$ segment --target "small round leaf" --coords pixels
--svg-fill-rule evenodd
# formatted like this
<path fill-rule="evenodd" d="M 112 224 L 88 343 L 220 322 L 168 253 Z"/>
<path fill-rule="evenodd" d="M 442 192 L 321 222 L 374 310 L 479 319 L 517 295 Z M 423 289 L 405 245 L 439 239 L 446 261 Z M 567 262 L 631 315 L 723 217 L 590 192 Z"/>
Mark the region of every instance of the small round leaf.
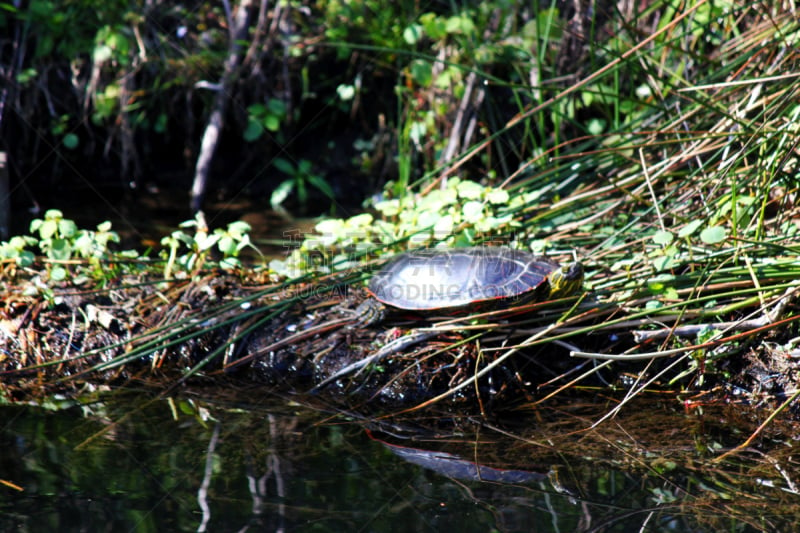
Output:
<path fill-rule="evenodd" d="M 249 117 L 247 126 L 242 134 L 245 141 L 248 142 L 252 142 L 258 139 L 263 133 L 263 129 L 261 125 L 257 120 L 252 117 Z"/>
<path fill-rule="evenodd" d="M 708 244 L 716 244 L 721 242 L 725 240 L 727 235 L 725 229 L 720 226 L 712 226 L 704 229 L 700 234 L 700 238 L 703 243 Z"/>
<path fill-rule="evenodd" d="M 653 236 L 653 241 L 657 244 L 664 246 L 668 245 L 673 242 L 674 236 L 672 232 L 665 230 L 661 230 L 656 232 Z"/>
<path fill-rule="evenodd" d="M 687 224 L 680 229 L 678 233 L 678 238 L 685 238 L 690 236 L 703 224 L 703 220 L 696 219 Z"/>
<path fill-rule="evenodd" d="M 62 139 L 62 143 L 67 149 L 73 150 L 78 147 L 79 143 L 79 138 L 76 134 L 72 133 L 67 133 Z"/>

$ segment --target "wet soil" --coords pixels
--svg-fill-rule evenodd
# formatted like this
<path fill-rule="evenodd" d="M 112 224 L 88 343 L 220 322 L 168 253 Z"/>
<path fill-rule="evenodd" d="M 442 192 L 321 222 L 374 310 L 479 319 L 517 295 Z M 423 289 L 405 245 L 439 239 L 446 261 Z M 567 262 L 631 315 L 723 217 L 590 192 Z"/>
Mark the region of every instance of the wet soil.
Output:
<path fill-rule="evenodd" d="M 595 362 L 569 358 L 569 345 L 551 343 L 529 348 L 515 347 L 533 324 L 514 315 L 495 316 L 488 323 L 470 322 L 436 330 L 429 329 L 455 317 L 420 317 L 391 311 L 381 323 L 365 324 L 358 308 L 368 296 L 352 278 L 333 278 L 312 284 L 276 285 L 255 277 L 219 272 L 208 273 L 193 280 L 165 280 L 128 276 L 102 287 L 66 286 L 34 297 L 21 285 L 4 300 L 0 320 L 2 394 L 9 400 L 76 394 L 88 387 L 148 383 L 166 390 L 187 383 L 222 384 L 229 380 L 244 380 L 286 393 L 322 396 L 357 410 L 410 408 L 435 399 L 463 412 L 486 414 L 507 411 L 551 395 L 567 400 L 600 391 L 612 395 L 657 374 L 670 364 L 669 360 L 620 363 L 600 370 Z M 672 383 L 678 371 L 662 375 L 648 387 L 687 405 L 719 402 L 775 408 L 797 388 L 798 363 L 778 350 L 765 349 L 773 344 L 761 343 L 762 348 L 742 347 L 742 356 L 727 358 L 716 373 L 705 373 L 701 384 L 694 376 Z M 619 352 L 619 335 L 589 335 L 569 342 L 599 350 L 614 342 Z M 546 324 L 546 313 L 538 313 L 539 320 Z"/>

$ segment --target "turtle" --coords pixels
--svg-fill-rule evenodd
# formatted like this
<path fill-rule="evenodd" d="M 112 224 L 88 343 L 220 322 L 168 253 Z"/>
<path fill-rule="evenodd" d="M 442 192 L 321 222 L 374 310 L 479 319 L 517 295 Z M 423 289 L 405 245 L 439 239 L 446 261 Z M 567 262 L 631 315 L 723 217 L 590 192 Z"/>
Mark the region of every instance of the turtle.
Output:
<path fill-rule="evenodd" d="M 385 306 L 422 313 L 468 309 L 472 306 L 512 301 L 538 301 L 568 296 L 579 290 L 583 281 L 583 266 L 578 261 L 564 266 L 533 254 L 504 247 L 472 247 L 456 249 L 418 249 L 401 254 L 389 262 L 369 281 L 367 291 L 373 296 L 362 302 L 355 314 L 358 318 L 353 322 L 361 326 L 368 326 L 382 320 Z M 414 331 L 393 340 L 371 355 L 346 366 L 322 381 L 311 390 L 319 390 L 334 381 L 437 334 L 434 328 Z"/>
<path fill-rule="evenodd" d="M 393 308 L 422 312 L 463 309 L 503 301 L 540 301 L 564 297 L 574 293 L 581 287 L 583 279 L 583 266 L 578 262 L 562 265 L 527 252 L 503 247 L 470 247 L 453 249 L 418 249 L 401 254 L 385 265 L 369 282 L 367 291 L 380 303 Z"/>

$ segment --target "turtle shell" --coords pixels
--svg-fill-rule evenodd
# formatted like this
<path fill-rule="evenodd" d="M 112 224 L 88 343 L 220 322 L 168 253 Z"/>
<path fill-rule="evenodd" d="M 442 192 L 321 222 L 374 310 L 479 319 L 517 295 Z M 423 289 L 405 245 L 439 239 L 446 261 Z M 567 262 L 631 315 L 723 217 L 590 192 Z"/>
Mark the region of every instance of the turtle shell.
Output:
<path fill-rule="evenodd" d="M 387 305 L 403 309 L 421 311 L 463 307 L 486 301 L 521 297 L 534 299 L 546 297 L 549 293 L 548 277 L 559 265 L 526 252 L 500 247 L 476 247 L 450 250 L 422 249 L 401 254 L 390 262 L 369 281 L 368 290 L 378 300 Z"/>

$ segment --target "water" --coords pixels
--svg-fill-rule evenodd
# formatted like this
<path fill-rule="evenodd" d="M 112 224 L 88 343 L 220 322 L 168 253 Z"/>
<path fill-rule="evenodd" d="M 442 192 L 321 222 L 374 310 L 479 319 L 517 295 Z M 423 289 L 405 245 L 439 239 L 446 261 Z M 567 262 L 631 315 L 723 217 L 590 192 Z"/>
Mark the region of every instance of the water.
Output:
<path fill-rule="evenodd" d="M 662 435 L 653 432 L 651 442 L 625 437 L 637 424 L 635 416 L 608 431 L 565 436 L 553 447 L 543 433 L 518 422 L 514 430 L 456 419 L 449 430 L 410 431 L 425 425 L 422 420 L 382 422 L 326 412 L 251 389 L 234 393 L 195 391 L 178 398 L 163 399 L 144 393 L 120 392 L 83 405 L 7 406 L 0 409 L 0 531 L 417 531 L 663 531 L 770 530 L 771 526 L 794 530 L 800 496 L 787 490 L 795 470 L 784 460 L 782 473 L 770 462 L 747 463 L 742 457 L 726 465 L 699 467 L 698 462 L 701 431 L 712 439 L 722 423 L 703 423 L 675 412 L 670 423 L 689 422 L 669 443 L 657 444 Z M 756 482 L 753 468 L 761 467 L 766 477 Z"/>

